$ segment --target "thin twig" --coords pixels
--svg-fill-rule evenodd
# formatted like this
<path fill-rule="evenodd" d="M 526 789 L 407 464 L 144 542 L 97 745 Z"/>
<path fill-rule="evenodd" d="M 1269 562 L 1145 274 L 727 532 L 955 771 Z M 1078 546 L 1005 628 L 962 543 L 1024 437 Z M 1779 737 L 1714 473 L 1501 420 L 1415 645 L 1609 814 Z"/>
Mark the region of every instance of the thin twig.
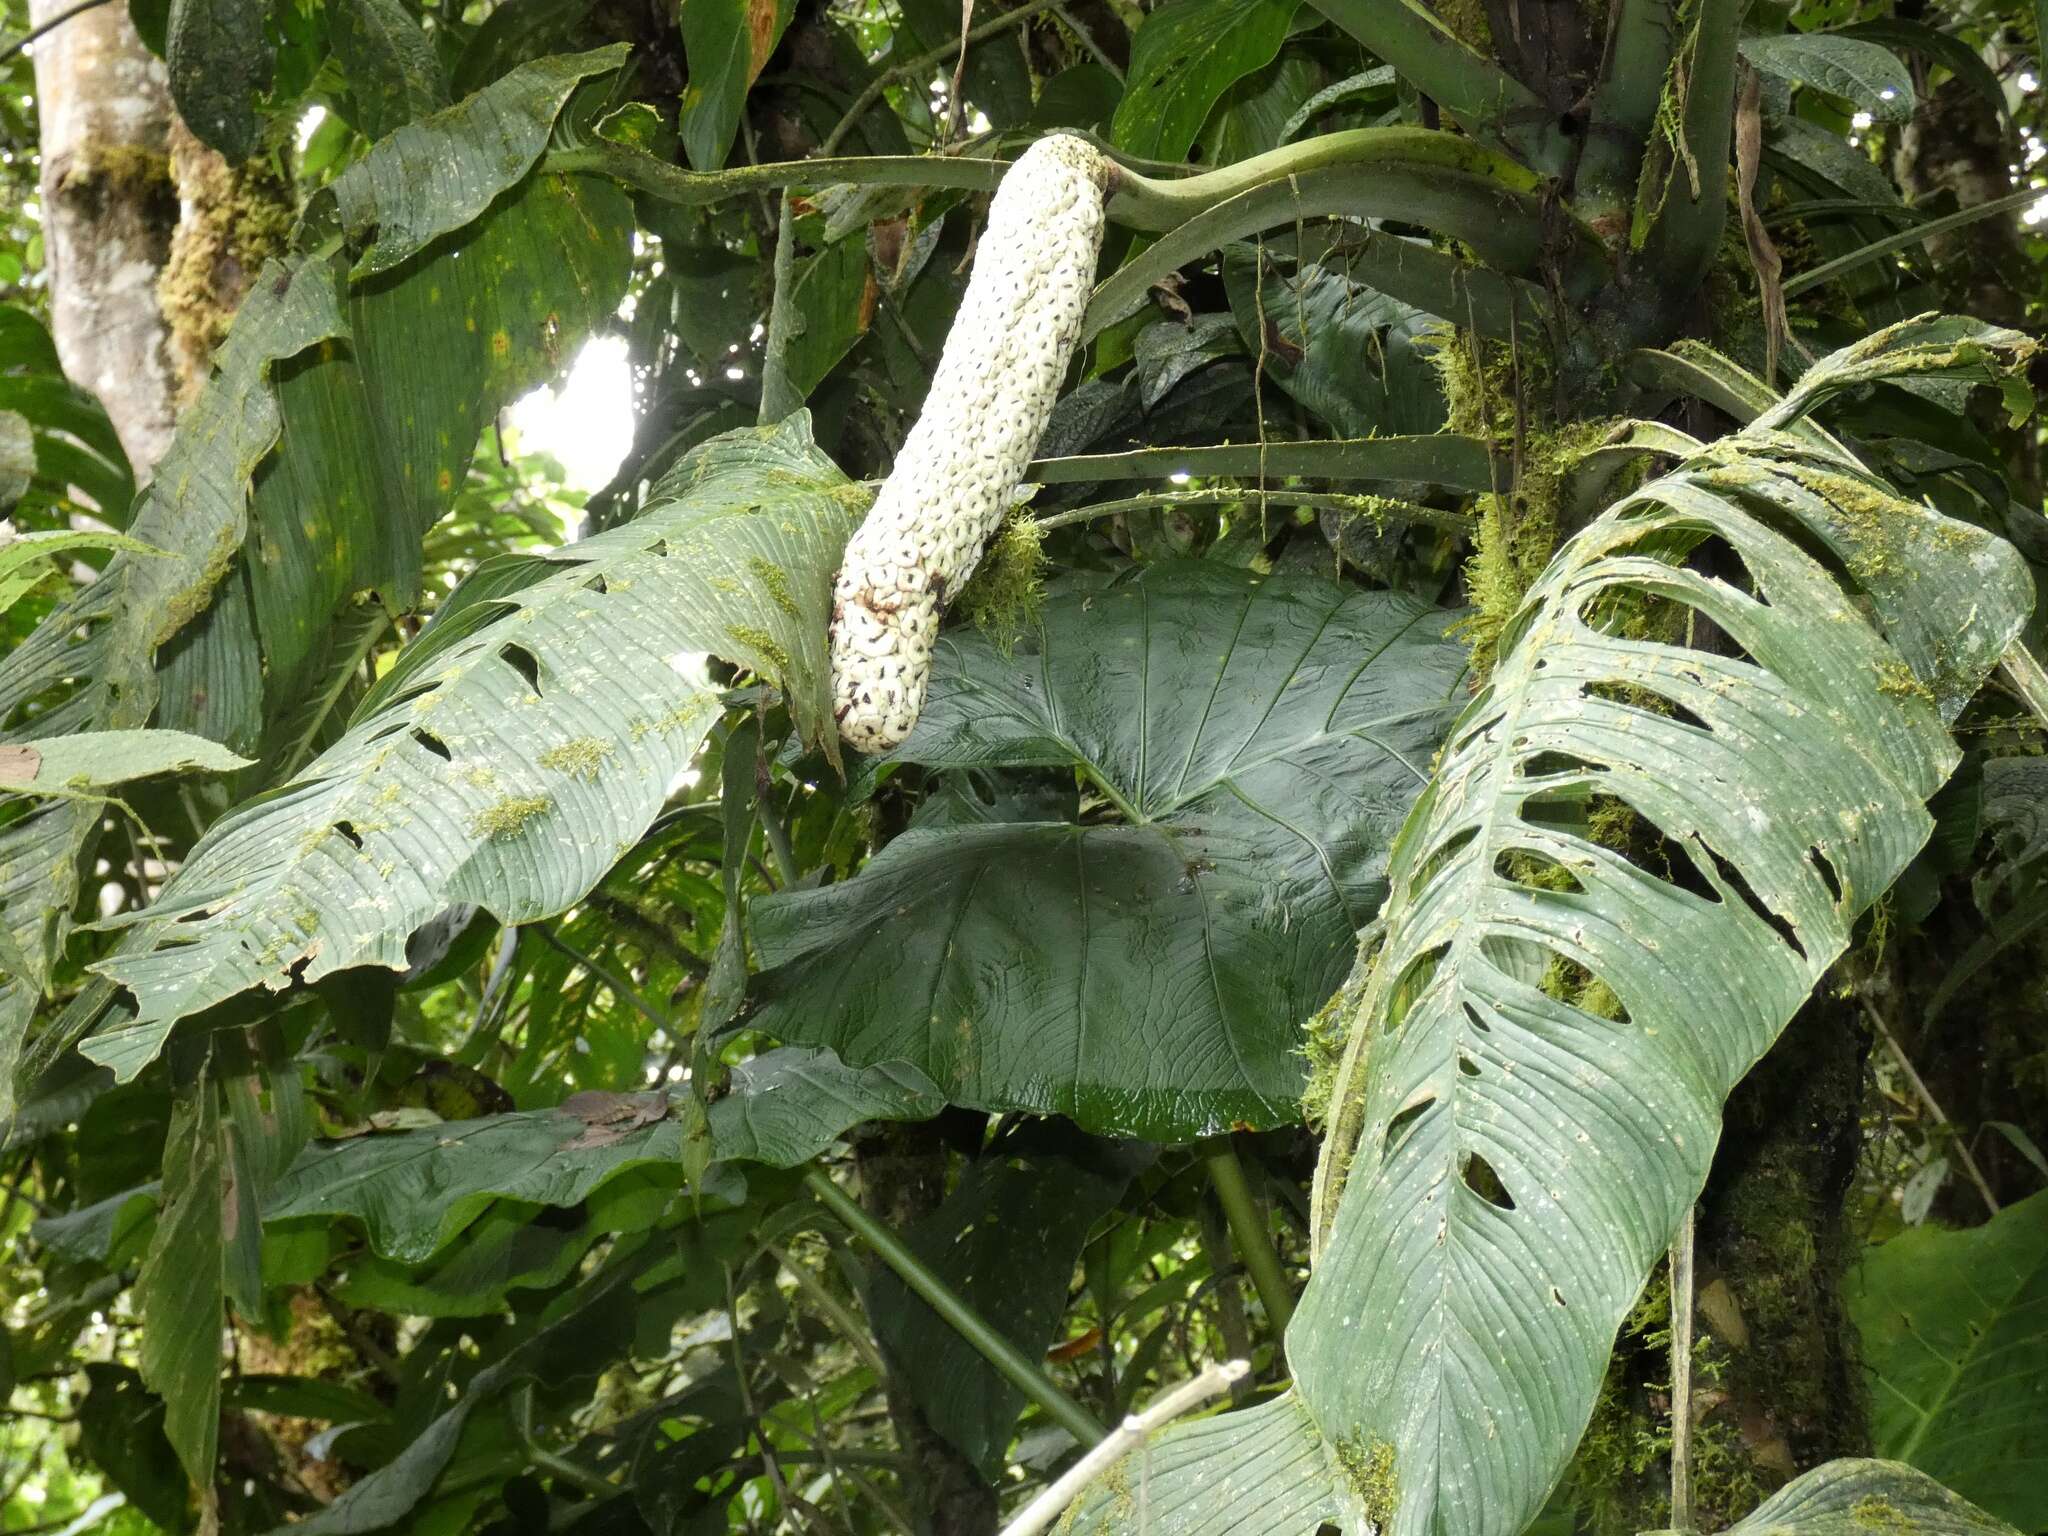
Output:
<path fill-rule="evenodd" d="M 1939 1126 L 1953 1128 L 1952 1123 L 1908 1057 L 1903 1048 L 1870 998 L 1859 992 L 1858 1001 L 1875 1034 L 1886 1047 L 1934 1123 Z M 1990 1214 L 1997 1215 L 2001 1207 L 1963 1138 L 1957 1134 L 1953 1139 L 1953 1147 L 1967 1175 L 1975 1185 Z"/>
<path fill-rule="evenodd" d="M 1382 497 L 1282 490 L 1263 491 L 1241 487 L 1217 487 L 1145 494 L 1075 508 L 1035 519 L 1038 529 L 1047 530 L 1087 522 L 1127 512 L 1159 511 L 1182 506 L 1218 505 L 1264 499 L 1278 505 L 1420 523 L 1468 533 L 1474 521 L 1470 515 Z"/>
<path fill-rule="evenodd" d="M 861 117 L 880 100 L 890 85 L 913 81 L 932 68 L 945 62 L 956 46 L 963 47 L 1024 23 L 1053 8 L 1057 0 L 1032 0 L 1027 4 L 967 30 L 958 43 L 949 42 L 880 72 L 855 98 L 852 104 L 820 146 L 819 155 L 831 156 Z"/>
<path fill-rule="evenodd" d="M 4 64 L 15 56 L 28 48 L 38 40 L 79 15 L 105 4 L 109 0 L 82 0 L 77 4 L 29 30 L 21 39 L 0 49 L 0 64 Z"/>
<path fill-rule="evenodd" d="M 2048 673 L 2021 640 L 2015 639 L 2001 657 L 2000 667 L 2006 679 L 2041 724 L 2048 727 Z"/>
<path fill-rule="evenodd" d="M 964 125 L 963 83 L 974 10 L 974 0 L 961 0 L 961 17 L 958 53 L 951 78 L 947 108 L 947 122 L 944 140 L 950 142 L 958 137 Z"/>
<path fill-rule="evenodd" d="M 645 1001 L 628 982 L 559 935 L 549 923 L 540 923 L 534 927 L 544 941 L 571 959 L 591 976 L 605 985 L 617 996 L 630 1003 L 652 1024 L 675 1037 L 677 1033 L 675 1022 Z"/>
<path fill-rule="evenodd" d="M 880 1379 L 886 1375 L 886 1366 L 875 1344 L 846 1307 L 827 1290 L 822 1280 L 775 1243 L 763 1244 L 765 1252 L 797 1282 L 799 1288 L 825 1315 L 845 1340 Z"/>
<path fill-rule="evenodd" d="M 792 1498 L 776 1453 L 757 1411 L 747 1373 L 733 1272 L 729 1265 L 726 1270 L 726 1310 L 730 1328 L 730 1339 L 736 1383 L 743 1416 L 753 1436 L 759 1443 L 762 1463 L 777 1497 L 778 1508 L 797 1512 L 798 1506 Z"/>
<path fill-rule="evenodd" d="M 1695 1209 L 1689 1205 L 1670 1251 L 1671 1381 L 1671 1528 L 1677 1531 L 1693 1530 L 1690 1464 L 1691 1413 L 1691 1373 L 1694 1327 Z"/>
<path fill-rule="evenodd" d="M 1165 1424 L 1228 1390 L 1230 1386 L 1250 1372 L 1248 1361 L 1235 1360 L 1208 1367 L 1194 1378 L 1156 1398 L 1143 1413 L 1126 1417 L 1114 1430 L 1049 1487 L 1039 1494 L 1004 1529 L 1000 1536 L 1038 1536 L 1101 1475 Z"/>
<path fill-rule="evenodd" d="M 1120 84 L 1124 82 L 1125 74 L 1066 6 L 1056 1 L 1052 8 L 1056 17 L 1065 24 L 1092 58 Z"/>

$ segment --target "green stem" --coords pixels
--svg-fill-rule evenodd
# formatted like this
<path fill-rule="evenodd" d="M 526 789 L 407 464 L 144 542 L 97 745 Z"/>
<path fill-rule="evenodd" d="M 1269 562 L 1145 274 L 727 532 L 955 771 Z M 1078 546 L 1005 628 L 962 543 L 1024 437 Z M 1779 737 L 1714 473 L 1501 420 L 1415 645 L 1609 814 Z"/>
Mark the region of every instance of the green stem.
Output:
<path fill-rule="evenodd" d="M 757 422 L 764 427 L 780 423 L 803 405 L 804 397 L 789 377 L 788 358 L 796 319 L 794 308 L 794 220 L 790 196 L 786 189 L 779 199 L 776 242 L 772 264 L 772 293 L 765 341 Z"/>
<path fill-rule="evenodd" d="M 678 1034 L 675 1021 L 645 1001 L 630 983 L 560 936 L 549 923 L 536 924 L 536 930 L 545 942 L 565 955 L 622 999 L 628 1002 L 654 1026 L 666 1032 L 673 1038 Z"/>
<path fill-rule="evenodd" d="M 1687 164 L 1678 158 L 1676 146 L 1664 200 L 1645 237 L 1639 270 L 1653 278 L 1663 309 L 1694 302 L 1718 250 L 1727 212 L 1727 181 L 1736 91 L 1737 48 L 1740 24 L 1749 0 L 1698 0 L 1699 10 L 1681 59 L 1685 82 L 1679 132 L 1684 153 L 1699 181 L 1696 196 Z M 1652 327 L 1668 331 L 1673 315 L 1662 313 L 1643 318 Z"/>
<path fill-rule="evenodd" d="M 1042 485 L 1140 479 L 1162 479 L 1176 473 L 1207 477 L 1305 476 L 1336 480 L 1421 482 L 1474 493 L 1490 491 L 1492 483 L 1488 446 L 1478 439 L 1445 434 L 1358 439 L 1278 442 L 1198 447 L 1166 447 L 1038 460 L 1026 468 L 1025 481 Z"/>
<path fill-rule="evenodd" d="M 1201 1147 L 1204 1166 L 1227 1221 L 1237 1253 L 1249 1273 L 1276 1333 L 1284 1333 L 1293 1314 L 1294 1300 L 1264 1217 L 1255 1200 L 1229 1137 L 1212 1138 Z"/>
<path fill-rule="evenodd" d="M 766 793 L 756 799 L 756 812 L 762 824 L 765 839 L 771 856 L 785 889 L 792 888 L 801 880 L 802 871 L 795 857 L 785 824 Z"/>
<path fill-rule="evenodd" d="M 1964 210 L 1904 229 L 1791 278 L 1783 284 L 1783 294 L 1788 299 L 1877 260 L 1893 252 L 1992 216 L 2022 209 L 2040 200 L 2043 195 L 2039 188 L 2030 188 Z"/>
<path fill-rule="evenodd" d="M 814 1168 L 805 1175 L 804 1184 L 914 1292 L 1012 1384 L 1085 1446 L 1092 1446 L 1104 1438 L 1105 1432 L 1089 1413 L 1060 1389 L 1041 1369 L 987 1323 L 895 1236 L 842 1190 L 824 1171 Z"/>
<path fill-rule="evenodd" d="M 1547 173 L 1561 172 L 1566 160 L 1564 142 L 1538 95 L 1444 27 L 1433 13 L 1413 0 L 1310 0 L 1316 9 L 1394 68 L 1399 77 L 1436 102 L 1446 115 L 1475 138 L 1504 145 Z"/>
<path fill-rule="evenodd" d="M 1179 507 L 1214 505 L 1256 500 L 1271 504 L 1425 524 L 1469 534 L 1474 521 L 1471 515 L 1394 499 L 1286 490 L 1268 491 L 1250 487 L 1229 486 L 1194 490 L 1150 493 L 1087 505 L 1036 519 L 1039 529 L 1050 530 L 1124 513 L 1169 510 Z"/>
<path fill-rule="evenodd" d="M 1626 231 L 1628 213 L 1636 194 L 1644 150 L 1654 126 L 1659 101 L 1668 72 L 1677 25 L 1672 0 L 1622 0 L 1609 30 L 1600 78 L 1593 95 L 1586 143 L 1575 182 L 1574 201 L 1596 227 Z"/>
<path fill-rule="evenodd" d="M 778 1245 L 771 1242 L 763 1245 L 764 1251 L 797 1282 L 798 1287 L 827 1318 L 851 1347 L 874 1372 L 879 1381 L 886 1375 L 886 1366 L 872 1339 L 846 1306 L 826 1288 L 825 1283 Z"/>
<path fill-rule="evenodd" d="M 1167 273 L 1229 242 L 1270 227 L 1319 217 L 1396 218 L 1466 242 L 1482 259 L 1505 272 L 1535 274 L 1554 262 L 1568 297 L 1582 298 L 1607 280 L 1606 254 L 1594 232 L 1547 204 L 1540 185 L 1524 168 L 1452 134 L 1405 128 L 1368 128 L 1323 135 L 1204 175 L 1169 182 L 1119 172 L 1109 205 L 1111 217 L 1164 235 L 1100 286 L 1084 323 L 1084 338 L 1138 307 L 1150 286 Z M 1451 285 L 1445 268 L 1437 273 L 1433 305 Z M 1489 305 L 1505 310 L 1504 287 Z M 1476 300 L 1482 285 L 1467 282 Z"/>

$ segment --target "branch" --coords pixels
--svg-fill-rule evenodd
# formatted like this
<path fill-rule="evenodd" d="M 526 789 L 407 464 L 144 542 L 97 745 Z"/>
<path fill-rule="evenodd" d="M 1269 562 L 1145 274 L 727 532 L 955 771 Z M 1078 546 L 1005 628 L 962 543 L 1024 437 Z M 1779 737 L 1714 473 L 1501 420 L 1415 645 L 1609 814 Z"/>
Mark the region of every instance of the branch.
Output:
<path fill-rule="evenodd" d="M 1691 1372 L 1694 1329 L 1695 1209 L 1689 1204 L 1669 1253 L 1672 1381 L 1671 1508 L 1671 1527 L 1676 1532 L 1693 1531 L 1690 1455 L 1691 1425 Z"/>
<path fill-rule="evenodd" d="M 1884 1044 L 1936 1126 L 1952 1128 L 1952 1123 L 1917 1070 L 1869 996 L 1859 992 L 1858 1001 L 1876 1036 Z M 1958 1133 L 1952 1143 L 1960 1161 L 1991 1215 L 1998 1216 L 2001 1207 L 1963 1138 Z"/>
<path fill-rule="evenodd" d="M 1297 507 L 1393 522 L 1419 523 L 1469 535 L 1475 522 L 1471 514 L 1388 498 L 1239 486 L 1218 487 L 1150 493 L 1087 505 L 1034 519 L 1038 528 L 1046 531 L 1124 513 L 1170 510 L 1181 507 L 1208 506 L 1253 501 L 1271 505 Z"/>
<path fill-rule="evenodd" d="M 1444 27 L 1434 14 L 1412 0 L 1310 0 L 1318 10 L 1396 70 L 1397 75 L 1437 103 L 1444 113 L 1473 137 L 1508 148 L 1533 167 L 1555 175 L 1563 170 L 1567 157 L 1565 141 L 1537 95 Z"/>
<path fill-rule="evenodd" d="M 1160 1396 L 1141 1414 L 1126 1417 L 1123 1422 L 1053 1484 L 1032 1500 L 1003 1531 L 1000 1536 L 1038 1536 L 1096 1479 L 1167 1423 L 1222 1393 L 1249 1373 L 1249 1363 L 1241 1359 L 1211 1366 L 1191 1380 Z"/>
<path fill-rule="evenodd" d="M 1177 472 L 1197 476 L 1307 476 L 1335 480 L 1422 482 L 1479 494 L 1492 488 L 1488 446 L 1478 439 L 1442 433 L 1429 435 L 1188 447 L 1165 447 L 1037 460 L 1026 468 L 1025 483 L 1052 484 L 1164 478 Z"/>
<path fill-rule="evenodd" d="M 1104 1440 L 1105 1434 L 1094 1418 L 972 1308 L 890 1231 L 853 1200 L 822 1170 L 814 1168 L 805 1175 L 804 1184 L 916 1294 L 1002 1375 L 1082 1444 L 1092 1446 Z"/>

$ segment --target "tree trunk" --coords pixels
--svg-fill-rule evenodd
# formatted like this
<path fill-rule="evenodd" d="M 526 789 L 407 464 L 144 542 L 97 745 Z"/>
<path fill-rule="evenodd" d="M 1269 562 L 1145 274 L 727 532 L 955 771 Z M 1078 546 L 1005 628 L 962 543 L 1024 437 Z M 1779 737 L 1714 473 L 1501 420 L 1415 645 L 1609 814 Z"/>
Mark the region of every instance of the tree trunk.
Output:
<path fill-rule="evenodd" d="M 291 186 L 261 157 L 237 168 L 196 138 L 181 120 L 173 119 L 169 134 L 170 168 L 179 203 L 178 224 L 171 238 L 157 295 L 168 330 L 178 406 L 189 404 L 205 381 L 213 352 L 225 338 L 230 322 L 266 260 L 285 254 L 296 208 Z"/>
<path fill-rule="evenodd" d="M 168 157 L 172 112 L 162 63 L 146 51 L 123 5 L 109 3 L 70 18 L 38 41 L 34 61 L 41 126 L 42 218 L 50 281 L 52 333 L 67 376 L 101 400 L 140 481 L 146 481 L 169 444 L 173 429 L 173 364 L 157 287 L 178 215 Z M 67 8 L 68 0 L 30 0 L 31 23 L 48 23 Z"/>
<path fill-rule="evenodd" d="M 975 1467 L 935 1430 L 910 1395 L 897 1384 L 892 1373 L 884 1387 L 890 1415 L 909 1465 L 920 1536 L 992 1536 L 998 1525 L 997 1491 L 982 1480 Z M 861 1178 L 863 1205 L 880 1221 L 900 1232 L 937 1207 L 945 1195 L 946 1150 L 937 1125 L 888 1125 L 856 1143 L 856 1156 Z"/>

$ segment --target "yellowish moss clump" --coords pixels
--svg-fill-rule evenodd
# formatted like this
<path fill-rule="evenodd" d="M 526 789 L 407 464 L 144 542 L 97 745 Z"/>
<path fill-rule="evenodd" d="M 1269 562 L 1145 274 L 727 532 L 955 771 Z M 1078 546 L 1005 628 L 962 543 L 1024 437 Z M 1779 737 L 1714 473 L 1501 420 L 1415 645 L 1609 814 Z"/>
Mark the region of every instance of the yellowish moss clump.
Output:
<path fill-rule="evenodd" d="M 764 658 L 782 675 L 787 676 L 792 669 L 792 659 L 787 649 L 771 634 L 764 630 L 748 626 L 730 626 L 728 632 L 734 641 Z"/>
<path fill-rule="evenodd" d="M 1384 1439 L 1355 1436 L 1336 1440 L 1333 1447 L 1339 1467 L 1358 1502 L 1360 1511 L 1378 1531 L 1386 1531 L 1398 1509 L 1399 1492 L 1395 1447 Z"/>
<path fill-rule="evenodd" d="M 180 129 L 166 176 L 174 170 L 178 196 L 185 206 L 158 284 L 159 302 L 171 332 L 183 399 L 190 401 L 203 384 L 212 352 L 221 344 L 246 291 L 266 261 L 286 253 L 296 206 L 290 184 L 263 158 L 235 167 Z"/>
<path fill-rule="evenodd" d="M 542 767 L 566 773 L 586 781 L 595 781 L 605 762 L 615 751 L 612 743 L 595 737 L 583 737 L 557 745 L 540 754 L 538 761 Z"/>
<path fill-rule="evenodd" d="M 549 797 L 542 795 L 527 796 L 506 796 L 481 809 L 472 820 L 470 829 L 473 835 L 495 839 L 508 838 L 518 835 L 534 819 L 547 813 L 553 805 Z"/>
<path fill-rule="evenodd" d="M 1036 622 L 1045 598 L 1044 578 L 1048 563 L 1042 549 L 1043 531 L 1030 513 L 1020 509 L 1011 512 L 991 541 L 978 567 L 952 605 L 1007 655 L 1019 637 Z"/>

